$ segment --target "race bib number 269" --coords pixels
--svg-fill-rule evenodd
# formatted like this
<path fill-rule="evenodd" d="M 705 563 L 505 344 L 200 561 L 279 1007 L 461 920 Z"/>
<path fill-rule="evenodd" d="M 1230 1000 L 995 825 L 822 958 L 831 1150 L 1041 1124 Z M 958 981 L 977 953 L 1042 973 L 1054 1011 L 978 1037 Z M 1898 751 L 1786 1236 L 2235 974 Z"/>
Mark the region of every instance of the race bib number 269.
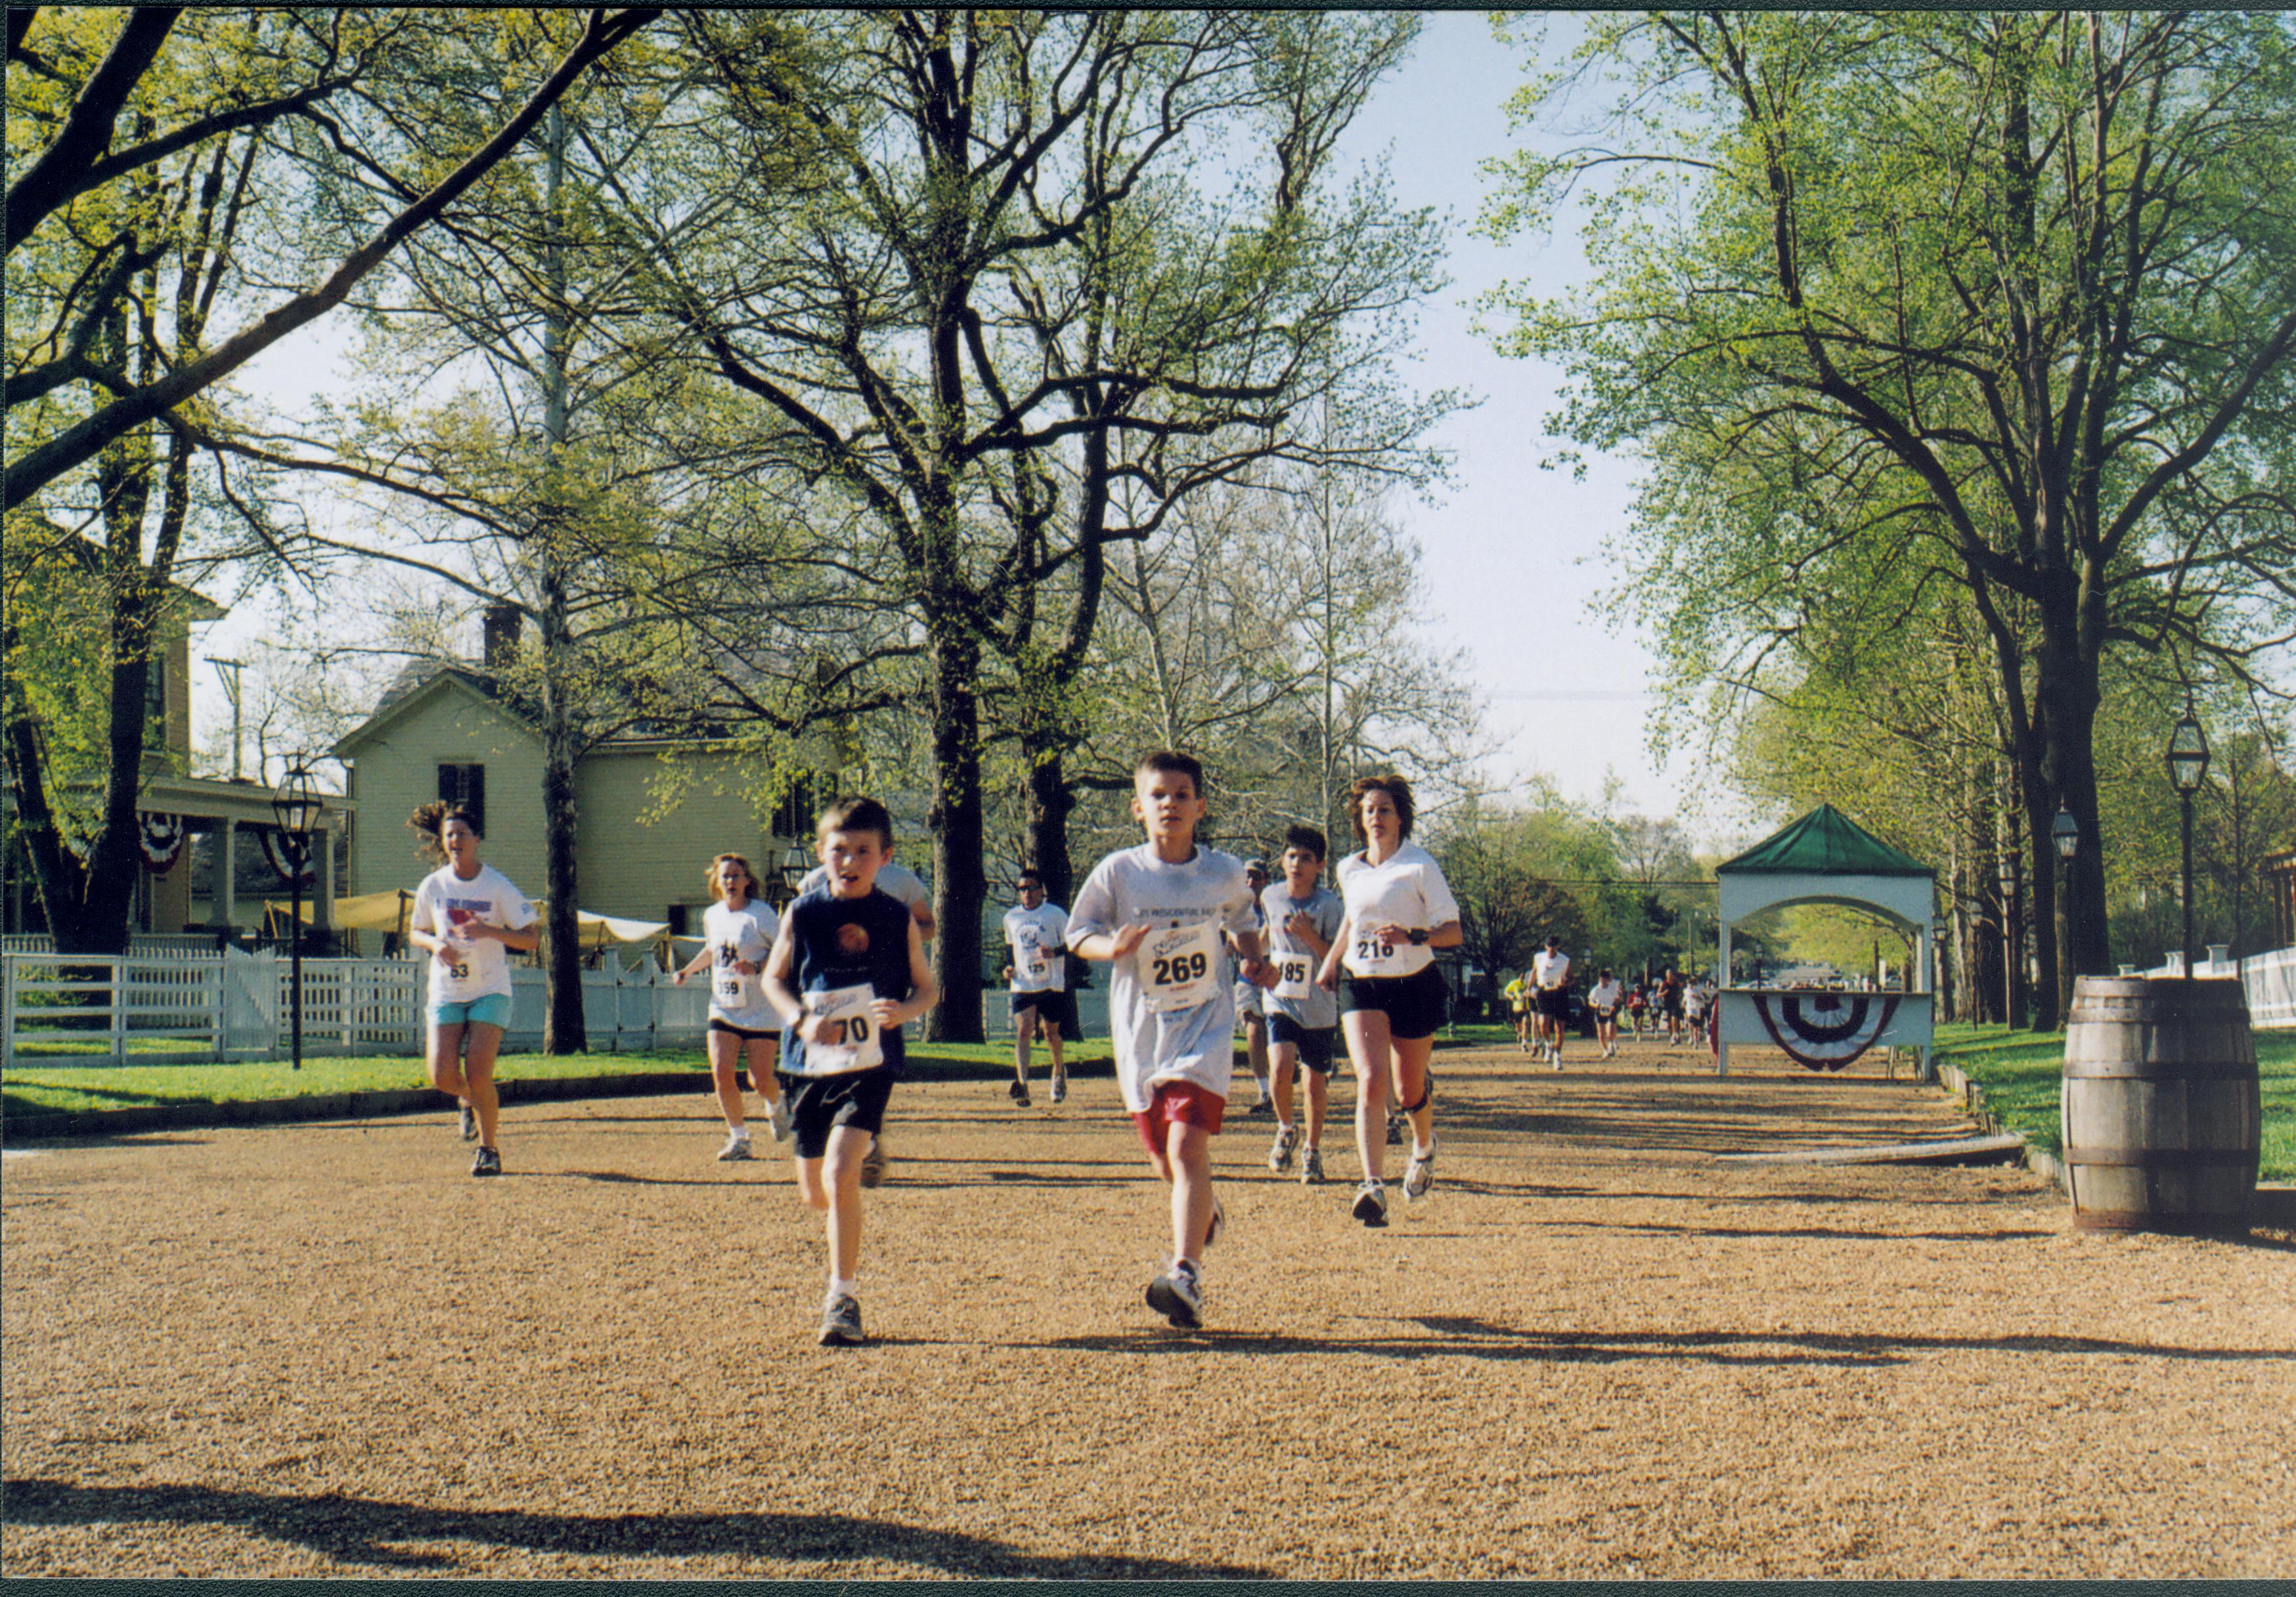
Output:
<path fill-rule="evenodd" d="M 1140 945 L 1134 958 L 1147 1006 L 1152 1012 L 1164 1013 L 1195 1008 L 1210 1000 L 1218 992 L 1222 975 L 1218 927 L 1209 923 L 1193 926 L 1168 928 L 1152 932 Z"/>

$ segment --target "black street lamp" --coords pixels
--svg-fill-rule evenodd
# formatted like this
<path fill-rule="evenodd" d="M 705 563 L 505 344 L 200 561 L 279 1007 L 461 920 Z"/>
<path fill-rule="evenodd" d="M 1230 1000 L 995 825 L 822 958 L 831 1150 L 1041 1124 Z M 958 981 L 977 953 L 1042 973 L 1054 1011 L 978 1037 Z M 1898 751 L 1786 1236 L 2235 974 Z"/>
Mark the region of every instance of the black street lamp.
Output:
<path fill-rule="evenodd" d="M 2185 975 L 2190 979 L 2195 971 L 2193 914 L 2193 801 L 2205 777 L 2210 759 L 2204 731 L 2193 714 L 2189 701 L 2185 714 L 2174 727 L 2164 758 L 2173 785 L 2180 794 L 2182 810 L 2182 951 Z"/>
<path fill-rule="evenodd" d="M 290 770 L 275 794 L 272 804 L 283 840 L 283 852 L 288 860 L 291 891 L 291 1067 L 299 1070 L 301 1057 L 303 993 L 300 970 L 301 877 L 310 850 L 310 840 L 324 808 L 309 772 L 299 764 Z"/>
<path fill-rule="evenodd" d="M 2061 1008 L 2071 993 L 2077 973 L 2071 969 L 2070 945 L 2079 924 L 2076 897 L 2076 877 L 2071 867 L 2079 847 L 2079 822 L 2062 802 L 2052 823 L 2051 836 L 2061 862 L 2059 878 L 2068 933 L 2064 946 L 2065 958 L 2058 976 Z"/>

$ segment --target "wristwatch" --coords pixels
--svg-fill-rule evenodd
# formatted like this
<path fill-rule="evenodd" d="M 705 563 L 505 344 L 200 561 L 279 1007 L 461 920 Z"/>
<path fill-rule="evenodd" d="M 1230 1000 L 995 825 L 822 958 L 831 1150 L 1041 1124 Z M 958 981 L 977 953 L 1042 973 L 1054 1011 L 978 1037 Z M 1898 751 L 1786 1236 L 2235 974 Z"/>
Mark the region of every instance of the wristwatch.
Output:
<path fill-rule="evenodd" d="M 1424 945 L 1429 940 L 1430 934 L 1428 928 L 1411 928 L 1407 933 L 1407 941 L 1414 945 Z"/>

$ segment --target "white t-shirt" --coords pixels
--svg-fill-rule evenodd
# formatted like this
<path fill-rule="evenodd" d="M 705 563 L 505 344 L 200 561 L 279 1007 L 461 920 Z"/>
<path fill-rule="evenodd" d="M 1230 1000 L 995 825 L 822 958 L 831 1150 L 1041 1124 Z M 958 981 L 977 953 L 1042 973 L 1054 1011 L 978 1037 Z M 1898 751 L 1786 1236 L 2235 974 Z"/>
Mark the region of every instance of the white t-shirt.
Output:
<path fill-rule="evenodd" d="M 914 872 L 890 860 L 880 867 L 873 890 L 884 893 L 905 904 L 914 912 L 921 907 L 930 911 L 931 893 L 923 880 Z M 800 883 L 797 895 L 800 897 L 816 891 L 827 891 L 830 875 L 826 866 L 816 866 Z"/>
<path fill-rule="evenodd" d="M 475 878 L 462 879 L 449 864 L 431 873 L 418 885 L 410 914 L 409 927 L 445 939 L 451 925 L 475 923 L 506 929 L 523 929 L 537 919 L 534 905 L 499 871 L 482 864 Z M 430 1003 L 464 1003 L 490 995 L 511 996 L 512 989 L 505 945 L 492 939 L 450 943 L 451 964 L 435 957 L 428 961 Z"/>
<path fill-rule="evenodd" d="M 1003 920 L 1003 934 L 1013 953 L 1012 991 L 1018 992 L 1046 992 L 1065 989 L 1065 936 L 1069 917 L 1062 908 L 1047 901 L 1032 910 L 1018 905 L 1007 910 Z"/>
<path fill-rule="evenodd" d="M 764 995 L 762 972 L 746 975 L 735 968 L 737 960 L 763 967 L 778 932 L 778 918 L 766 903 L 750 898 L 736 910 L 721 901 L 709 905 L 704 913 L 704 934 L 709 957 L 710 1017 L 745 1030 L 777 1031 L 782 1022 Z"/>
<path fill-rule="evenodd" d="M 1120 1091 L 1131 1113 L 1148 1110 L 1157 1084 L 1187 1080 L 1226 1098 L 1233 1072 L 1234 1020 L 1233 966 L 1223 934 L 1253 932 L 1252 897 L 1240 858 L 1200 845 L 1193 858 L 1178 865 L 1162 862 L 1150 843 L 1107 856 L 1091 872 L 1070 915 L 1065 940 L 1071 950 L 1092 934 L 1112 934 L 1127 925 L 1147 923 L 1153 928 L 1133 954 L 1111 962 L 1111 1025 Z"/>
<path fill-rule="evenodd" d="M 1571 961 L 1568 955 L 1561 952 L 1550 953 L 1542 951 L 1534 956 L 1532 968 L 1533 984 L 1539 989 L 1558 990 L 1567 986 Z"/>
<path fill-rule="evenodd" d="M 1623 990 L 1619 982 L 1613 979 L 1597 983 L 1588 994 L 1587 1003 L 1595 1009 L 1614 1009 L 1622 1002 Z"/>
<path fill-rule="evenodd" d="M 1368 927 L 1387 925 L 1428 929 L 1460 918 L 1460 910 L 1436 860 L 1421 847 L 1406 841 L 1383 863 L 1373 867 L 1360 852 L 1341 862 L 1336 876 L 1349 921 L 1349 943 L 1342 956 L 1345 968 L 1350 975 L 1390 977 L 1414 975 L 1433 963 L 1433 953 L 1424 944 L 1385 943 L 1367 934 Z"/>

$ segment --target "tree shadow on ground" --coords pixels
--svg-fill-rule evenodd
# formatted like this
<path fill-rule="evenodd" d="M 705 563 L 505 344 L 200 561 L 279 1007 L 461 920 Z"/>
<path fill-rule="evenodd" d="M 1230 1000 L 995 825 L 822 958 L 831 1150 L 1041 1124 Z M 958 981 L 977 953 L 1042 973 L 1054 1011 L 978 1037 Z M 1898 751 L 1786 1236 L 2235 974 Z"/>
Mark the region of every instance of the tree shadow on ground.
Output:
<path fill-rule="evenodd" d="M 1466 1317 L 1407 1317 L 1398 1322 L 1416 1326 L 1431 1336 L 1320 1337 L 1210 1329 L 1187 1332 L 1153 1329 L 1061 1338 L 1037 1346 L 1074 1350 L 1135 1354 L 1211 1353 L 1254 1355 L 1357 1354 L 1409 1361 L 1457 1357 L 1503 1362 L 1612 1362 L 1670 1360 L 1729 1366 L 1821 1365 L 1868 1368 L 1901 1364 L 1922 1354 L 1955 1351 L 2038 1353 L 2240 1362 L 2296 1362 L 2296 1350 L 2192 1348 L 2068 1336 L 1954 1338 L 1885 1333 L 1863 1334 L 1782 1331 L 1642 1331 L 1611 1334 L 1570 1331 L 1526 1331 Z"/>
<path fill-rule="evenodd" d="M 1553 1222 L 1555 1231 L 1620 1231 L 1659 1235 L 1737 1238 L 1801 1238 L 1888 1243 L 1911 1239 L 1968 1242 L 1997 1242 L 2054 1239 L 2060 1234 L 2057 1231 L 2042 1229 L 1902 1231 L 1822 1227 L 1764 1228 L 1663 1224 L 1652 1222 L 1620 1222 L 1584 1220 L 1560 1220 Z"/>
<path fill-rule="evenodd" d="M 773 1513 L 579 1515 L 504 1511 L 454 1511 L 326 1494 L 304 1497 L 193 1486 L 87 1486 L 35 1478 L 4 1482 L 4 1522 L 25 1526 L 227 1525 L 265 1539 L 297 1543 L 341 1561 L 404 1573 L 455 1571 L 462 1563 L 452 1552 L 405 1548 L 407 1543 L 455 1543 L 579 1558 L 656 1559 L 724 1555 L 813 1563 L 863 1559 L 907 1565 L 932 1576 L 1023 1579 L 1088 1578 L 1158 1580 L 1265 1577 L 1267 1571 L 1250 1567 L 1126 1557 L 1033 1552 L 974 1535 L 849 1516 Z"/>

